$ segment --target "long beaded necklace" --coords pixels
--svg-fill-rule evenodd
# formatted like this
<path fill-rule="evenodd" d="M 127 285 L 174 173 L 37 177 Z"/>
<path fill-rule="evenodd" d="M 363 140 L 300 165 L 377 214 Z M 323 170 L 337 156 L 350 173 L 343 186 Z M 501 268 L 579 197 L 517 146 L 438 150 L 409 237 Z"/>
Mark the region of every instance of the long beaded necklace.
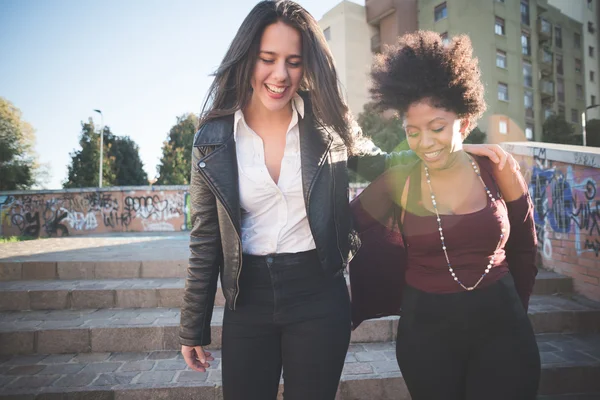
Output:
<path fill-rule="evenodd" d="M 468 291 L 474 290 L 481 282 L 491 269 L 494 263 L 496 253 L 499 248 L 504 237 L 505 228 L 501 225 L 501 230 L 500 239 L 496 248 L 484 272 L 475 285 L 469 287 L 464 285 L 460 279 L 456 276 L 449 259 L 444 238 L 440 215 L 439 214 L 436 203 L 436 198 L 432 189 L 430 176 L 428 167 L 424 164 L 426 179 L 429 189 L 431 195 L 432 203 L 436 216 L 442 247 L 450 274 L 457 283 L 463 288 Z M 481 177 L 480 170 L 471 156 L 467 155 L 475 172 L 482 184 L 488 196 L 491 200 L 491 202 L 495 202 L 495 199 L 491 192 Z"/>

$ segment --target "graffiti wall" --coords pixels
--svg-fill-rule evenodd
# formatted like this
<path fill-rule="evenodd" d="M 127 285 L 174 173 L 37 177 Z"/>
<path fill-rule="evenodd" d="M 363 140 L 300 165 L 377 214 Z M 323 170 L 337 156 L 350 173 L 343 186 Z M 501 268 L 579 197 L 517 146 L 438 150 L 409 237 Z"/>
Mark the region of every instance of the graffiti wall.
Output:
<path fill-rule="evenodd" d="M 21 235 L 43 237 L 93 234 L 99 233 L 137 231 L 184 231 L 190 229 L 191 222 L 188 191 L 187 186 L 161 186 L 124 189 L 111 187 L 101 191 L 75 191 L 71 190 L 12 193 L 0 194 L 0 236 L 17 236 Z"/>
<path fill-rule="evenodd" d="M 522 172 L 529 186 L 529 191 L 534 204 L 534 214 L 540 255 L 544 267 L 573 278 L 576 290 L 587 297 L 600 301 L 600 190 L 600 149 L 524 142 L 525 143 L 506 143 L 502 145 L 520 162 Z"/>

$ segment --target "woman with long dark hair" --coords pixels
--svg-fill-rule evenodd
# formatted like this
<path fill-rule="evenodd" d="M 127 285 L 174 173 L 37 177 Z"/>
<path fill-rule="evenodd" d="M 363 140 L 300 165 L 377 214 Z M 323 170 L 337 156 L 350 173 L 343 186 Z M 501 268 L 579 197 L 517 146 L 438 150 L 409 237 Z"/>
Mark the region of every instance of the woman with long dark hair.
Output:
<path fill-rule="evenodd" d="M 348 162 L 358 165 L 356 155 L 363 155 L 363 175 L 378 175 L 392 157 L 395 163 L 415 157 L 406 153 L 391 157 L 374 150 L 352 127 L 347 107 L 340 93 L 333 60 L 318 24 L 308 12 L 291 0 L 259 2 L 242 23 L 215 76 L 194 142 L 190 191 L 193 227 L 190 236 L 191 255 L 181 316 L 180 339 L 185 360 L 193 370 L 204 371 L 212 357 L 202 347 L 211 343 L 211 320 L 219 274 L 226 303 L 223 321 L 222 344 L 222 374 L 224 399 L 273 400 L 276 396 L 283 367 L 286 399 L 332 400 L 335 396 L 350 338 L 350 309 L 348 292 L 343 272 L 352 248 L 351 223 L 348 200 Z M 496 147 L 480 146 L 480 151 L 505 163 L 507 157 Z"/>

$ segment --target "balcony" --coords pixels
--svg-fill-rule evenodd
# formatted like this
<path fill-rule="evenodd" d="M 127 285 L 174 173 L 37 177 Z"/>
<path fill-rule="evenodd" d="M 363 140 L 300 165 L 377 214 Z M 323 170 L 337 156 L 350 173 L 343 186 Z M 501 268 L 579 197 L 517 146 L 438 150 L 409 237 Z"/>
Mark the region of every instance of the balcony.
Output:
<path fill-rule="evenodd" d="M 539 54 L 539 63 L 540 71 L 543 76 L 551 76 L 553 73 L 554 64 L 553 66 L 554 56 L 553 52 L 547 49 L 542 49 Z"/>
<path fill-rule="evenodd" d="M 550 80 L 546 79 L 541 79 L 540 84 L 540 89 L 541 99 L 544 104 L 551 103 L 555 102 L 554 101 L 554 82 Z"/>
<path fill-rule="evenodd" d="M 540 18 L 537 22 L 537 29 L 539 40 L 540 42 L 544 42 L 552 39 L 552 24 L 548 21 L 542 18 Z"/>
<path fill-rule="evenodd" d="M 382 52 L 381 51 L 381 41 L 380 34 L 378 33 L 371 37 L 371 52 L 376 53 Z"/>
<path fill-rule="evenodd" d="M 367 23 L 373 25 L 377 25 L 381 19 L 395 12 L 395 7 L 394 0 L 366 0 L 365 2 Z"/>

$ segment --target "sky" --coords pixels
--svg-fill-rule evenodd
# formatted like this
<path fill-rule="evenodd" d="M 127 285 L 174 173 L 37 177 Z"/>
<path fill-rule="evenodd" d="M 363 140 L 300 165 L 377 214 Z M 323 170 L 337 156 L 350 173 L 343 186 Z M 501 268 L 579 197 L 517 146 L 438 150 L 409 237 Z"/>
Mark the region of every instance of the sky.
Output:
<path fill-rule="evenodd" d="M 0 96 L 10 101 L 22 111 L 22 119 L 30 123 L 36 131 L 36 149 L 40 163 L 50 166 L 50 178 L 44 187 L 48 189 L 59 189 L 67 176 L 67 167 L 71 159 L 69 153 L 79 149 L 80 122 L 93 118 L 98 127 L 102 121 L 94 109 L 102 110 L 104 122 L 114 134 L 131 137 L 140 147 L 140 155 L 149 178 L 155 177 L 163 143 L 176 118 L 186 113 L 199 113 L 214 73 L 241 22 L 258 0 L 0 0 Z M 298 0 L 317 20 L 342 0 Z M 364 5 L 364 0 L 352 1 Z"/>

